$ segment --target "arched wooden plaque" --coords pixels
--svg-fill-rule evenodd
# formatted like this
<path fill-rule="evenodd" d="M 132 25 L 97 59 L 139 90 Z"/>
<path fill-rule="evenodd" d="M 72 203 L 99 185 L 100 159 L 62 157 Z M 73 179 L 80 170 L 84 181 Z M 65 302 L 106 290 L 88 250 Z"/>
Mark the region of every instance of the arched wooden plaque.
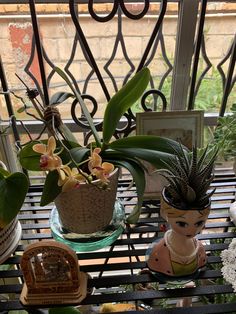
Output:
<path fill-rule="evenodd" d="M 25 282 L 23 288 L 20 298 L 20 301 L 25 305 L 39 305 L 62 304 L 78 304 L 86 297 L 87 289 L 87 274 L 80 272 L 77 256 L 69 247 L 64 244 L 53 241 L 43 241 L 29 245 L 23 254 L 20 265 L 22 270 Z"/>

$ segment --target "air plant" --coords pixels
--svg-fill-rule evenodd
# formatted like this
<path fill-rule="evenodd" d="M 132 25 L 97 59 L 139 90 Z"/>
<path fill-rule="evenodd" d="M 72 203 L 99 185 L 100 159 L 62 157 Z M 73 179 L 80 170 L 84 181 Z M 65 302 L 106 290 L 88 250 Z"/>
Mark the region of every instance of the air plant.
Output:
<path fill-rule="evenodd" d="M 174 160 L 169 160 L 168 162 L 164 162 L 166 168 L 158 171 L 167 180 L 168 184 L 166 187 L 166 195 L 171 204 L 173 204 L 177 207 L 186 209 L 196 207 L 194 208 L 199 208 L 203 207 L 209 203 L 210 198 L 216 189 L 209 191 L 210 185 L 214 178 L 213 170 L 218 151 L 217 149 L 213 150 L 207 147 L 199 151 L 196 147 L 193 147 L 192 152 L 188 152 L 182 148 L 182 144 L 179 144 L 180 150 L 176 150 Z"/>

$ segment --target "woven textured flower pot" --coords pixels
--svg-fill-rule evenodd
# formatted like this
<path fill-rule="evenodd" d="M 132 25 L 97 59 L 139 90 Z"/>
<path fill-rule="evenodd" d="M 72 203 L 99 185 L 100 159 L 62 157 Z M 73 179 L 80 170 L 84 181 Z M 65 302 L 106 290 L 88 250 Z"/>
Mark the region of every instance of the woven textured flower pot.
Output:
<path fill-rule="evenodd" d="M 109 178 L 109 189 L 103 190 L 91 184 L 80 184 L 79 188 L 71 190 L 67 192 L 60 193 L 55 200 L 55 204 L 57 208 L 62 226 L 69 231 L 82 234 L 94 233 L 95 232 L 100 231 L 108 225 L 112 219 L 117 190 L 118 178 L 119 172 L 117 167 L 111 174 Z M 100 180 L 97 180 L 93 183 L 98 184 Z"/>
<path fill-rule="evenodd" d="M 17 218 L 15 218 L 12 222 L 1 230 L 0 231 L 0 264 L 4 262 L 11 254 L 15 249 L 16 248 L 21 237 L 22 231 L 21 226 Z"/>

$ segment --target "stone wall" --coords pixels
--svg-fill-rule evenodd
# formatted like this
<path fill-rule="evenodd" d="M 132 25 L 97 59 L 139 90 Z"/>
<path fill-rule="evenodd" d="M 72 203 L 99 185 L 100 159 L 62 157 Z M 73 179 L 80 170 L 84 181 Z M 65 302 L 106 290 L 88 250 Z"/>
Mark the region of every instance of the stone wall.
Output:
<path fill-rule="evenodd" d="M 220 2 L 209 2 L 207 6 L 207 13 L 229 13 L 236 12 L 236 3 Z M 37 12 L 41 14 L 58 13 L 68 13 L 70 7 L 66 4 L 36 4 Z M 29 12 L 29 8 L 28 4 L 9 4 L 5 5 L 0 5 L 0 14 L 24 14 Z M 110 12 L 112 8 L 112 4 L 106 3 L 108 4 L 95 4 L 94 7 L 97 13 L 103 13 Z M 126 8 L 133 12 L 138 12 L 142 9 L 143 5 L 139 3 L 126 3 Z M 167 14 L 172 14 L 177 12 L 178 8 L 178 3 L 168 3 L 167 8 Z M 150 3 L 149 12 L 153 15 L 160 7 L 158 3 Z M 88 11 L 87 5 L 83 4 L 79 4 L 78 7 L 79 12 L 85 13 L 89 12 Z"/>
<path fill-rule="evenodd" d="M 0 27 L 0 40 L 1 54 L 4 64 L 9 86 L 19 94 L 25 89 L 14 74 L 16 73 L 30 86 L 34 86 L 23 70 L 29 59 L 31 51 L 32 28 L 30 19 L 28 5 L 0 5 L 1 20 Z M 39 15 L 40 34 L 44 47 L 53 63 L 60 67 L 64 67 L 71 54 L 75 30 L 68 14 L 68 5 L 46 5 L 37 5 L 37 11 Z M 206 44 L 207 54 L 213 64 L 217 65 L 226 54 L 235 33 L 236 25 L 236 4 L 222 3 L 210 3 L 208 7 L 208 13 L 205 24 Z M 81 19 L 83 29 L 94 56 L 104 76 L 108 76 L 102 69 L 112 54 L 117 26 L 117 22 L 101 23 L 94 22 L 85 14 Z M 125 18 L 122 30 L 128 55 L 134 64 L 138 64 L 156 20 L 154 14 L 158 9 L 158 4 L 153 4 L 148 17 L 138 21 L 131 21 Z M 171 62 L 173 62 L 175 47 L 177 19 L 176 13 L 177 4 L 169 4 L 167 14 L 164 20 L 163 29 L 166 53 Z M 83 79 L 90 73 L 90 68 L 79 46 L 76 50 L 74 62 L 70 69 L 77 79 L 79 85 L 82 90 L 84 85 Z M 116 77 L 120 77 L 119 86 L 123 83 L 122 78 L 130 68 L 124 59 L 124 55 L 119 46 L 115 56 L 115 60 L 110 68 Z M 163 59 L 159 44 L 154 61 L 149 65 L 154 76 L 160 77 L 166 72 L 166 65 Z M 95 94 L 101 105 L 105 103 L 104 96 L 99 87 L 95 77 L 88 86 L 87 92 Z M 56 75 L 51 82 L 51 86 L 55 87 L 53 91 L 60 90 L 62 82 Z M 5 102 L 1 96 L 0 101 L 0 114 L 1 118 L 6 118 Z M 30 70 L 40 80 L 36 56 Z M 110 5 L 97 6 L 97 11 L 103 13 L 109 11 Z M 110 79 L 106 79 L 106 83 L 111 95 L 114 91 Z M 141 8 L 130 4 L 132 10 L 138 12 Z M 82 5 L 78 10 L 86 12 L 87 7 Z M 16 106 L 21 107 L 19 100 L 14 100 Z M 68 115 L 68 109 L 64 106 L 63 111 Z M 51 68 L 46 65 L 47 72 Z"/>

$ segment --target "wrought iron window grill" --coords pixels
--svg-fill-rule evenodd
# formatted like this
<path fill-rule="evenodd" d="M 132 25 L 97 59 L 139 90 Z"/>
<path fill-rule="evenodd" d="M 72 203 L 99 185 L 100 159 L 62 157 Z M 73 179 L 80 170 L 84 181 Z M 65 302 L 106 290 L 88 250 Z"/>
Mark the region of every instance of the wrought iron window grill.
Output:
<path fill-rule="evenodd" d="M 120 287 L 128 283 L 133 289 L 138 282 L 146 283 L 155 281 L 147 274 L 136 274 L 138 269 L 145 267 L 145 262 L 138 257 L 145 255 L 145 245 L 151 243 L 157 232 L 156 224 L 161 221 L 156 214 L 159 204 L 147 201 L 141 212 L 152 216 L 142 217 L 140 224 L 131 231 L 127 229 L 124 236 L 109 251 L 79 254 L 80 260 L 90 260 L 105 259 L 104 265 L 83 265 L 81 270 L 93 273 L 95 277 L 90 280 L 91 287 L 96 287 L 97 292 L 86 300 L 87 304 L 95 304 L 112 301 L 133 301 L 137 304 L 139 300 L 146 301 L 151 297 L 155 299 L 170 298 L 174 299 L 185 296 L 196 296 L 196 302 L 202 297 L 232 293 L 232 286 L 223 284 L 211 285 L 187 289 L 179 288 L 147 292 L 133 291 L 124 293 L 116 289 L 113 295 L 108 294 L 114 286 Z M 75 81 L 83 94 L 87 93 L 89 83 L 93 77 L 100 77 L 104 89 L 105 100 L 109 98 L 110 89 L 107 89 L 107 80 L 111 82 L 114 91 L 117 87 L 117 77 L 109 73 L 109 65 L 114 59 L 114 55 L 108 60 L 105 67 L 97 64 L 93 54 L 87 53 L 86 42 L 77 23 L 81 13 L 77 11 L 77 3 L 85 4 L 104 3 L 104 1 L 74 1 L 42 0 L 34 1 L 12 0 L 4 1 L 0 0 L 0 4 L 28 4 L 34 32 L 30 57 L 25 64 L 25 70 L 32 79 L 46 105 L 49 97 L 48 88 L 51 89 L 53 78 L 53 64 L 49 57 L 51 51 L 46 51 L 40 39 L 40 31 L 41 19 L 37 13 L 37 4 L 70 4 L 72 12 L 67 18 L 74 17 L 77 31 L 73 39 L 74 44 L 71 56 L 63 66 Z M 164 1 L 156 1 L 161 4 L 165 20 L 164 8 L 169 2 L 178 3 L 178 34 L 175 58 L 172 62 L 167 58 L 169 66 L 162 79 L 162 84 L 168 74 L 173 72 L 172 102 L 167 109 L 181 109 L 188 110 L 193 109 L 194 100 L 202 80 L 212 66 L 207 57 L 203 33 L 206 5 L 212 1 L 183 0 L 175 1 Z M 218 255 L 214 255 L 214 251 L 220 251 L 227 247 L 225 240 L 236 236 L 232 230 L 233 226 L 224 210 L 227 210 L 235 195 L 235 177 L 231 172 L 228 176 L 220 171 L 214 183 L 217 188 L 213 211 L 207 229 L 225 230 L 217 233 L 204 234 L 199 237 L 206 241 L 208 250 L 210 255 L 209 262 L 213 266 L 221 262 Z M 50 238 L 48 219 L 51 206 L 43 208 L 38 205 L 41 191 L 38 187 L 32 186 L 20 216 L 24 230 L 23 241 L 37 241 Z M 28 129 L 30 134 L 38 134 L 43 125 L 39 122 L 24 121 L 24 129 L 16 115 L 14 104 L 14 98 L 10 92 L 12 88 L 8 78 L 3 54 L 0 66 L 0 77 L 8 112 L 17 144 L 21 143 L 21 134 Z M 232 93 L 235 82 L 234 69 L 235 65 L 236 41 L 235 37 L 227 53 L 220 63 L 218 69 L 221 74 L 224 90 L 224 96 L 219 114 L 223 115 L 225 111 L 229 94 Z M 161 46 L 165 48 L 165 38 L 162 31 L 163 21 L 155 17 L 158 26 L 150 44 L 150 54 L 134 66 L 128 57 L 126 61 L 131 64 L 126 74 L 122 79 L 123 83 L 140 67 L 151 64 L 150 56 Z M 90 67 L 88 74 L 83 78 L 73 77 L 70 71 L 70 65 L 73 61 L 76 54 L 76 45 L 83 47 L 84 57 Z M 212 313 L 213 311 L 218 313 L 235 312 L 236 302 L 223 304 L 203 305 L 191 309 L 191 313 Z M 127 136 L 135 127 L 135 114 L 131 110 L 124 118 L 115 136 Z M 89 141 L 89 132 L 81 116 L 77 116 L 76 110 L 72 107 L 77 125 L 69 119 L 64 121 L 76 132 L 82 132 L 85 141 Z M 122 30 L 122 19 L 130 20 L 122 15 L 124 4 L 133 2 L 119 0 L 116 4 L 113 14 L 118 13 L 114 17 Z M 41 81 L 30 73 L 30 67 L 36 50 L 38 51 Z M 125 180 L 121 181 L 120 194 L 128 207 L 135 197 L 135 192 L 131 196 L 123 189 L 130 183 Z M 23 307 L 17 299 L 1 303 L 2 311 L 19 310 Z M 209 269 L 202 276 L 202 280 L 222 278 L 219 269 Z M 21 290 L 21 284 L 10 284 L 0 288 L 3 293 L 13 293 L 18 294 Z M 151 90 L 146 93 L 156 93 L 165 105 L 166 101 L 165 96 L 161 92 L 161 85 L 156 86 L 152 81 Z M 12 256 L 8 261 L 11 265 L 19 266 L 20 255 L 24 248 L 24 244 L 18 246 L 17 251 L 19 255 Z M 21 277 L 21 271 L 18 269 L 1 271 L 3 278 Z M 197 76 L 200 50 L 207 64 L 201 75 Z M 97 120 L 97 128 L 101 129 L 102 121 L 96 117 L 95 111 L 100 107 L 96 97 L 92 94 L 94 116 Z M 126 257 L 128 261 L 110 265 L 107 261 L 121 256 Z M 143 110 L 162 110 L 155 107 L 145 107 L 145 95 L 143 101 Z M 118 32 L 115 42 L 122 43 L 122 32 Z M 144 8 L 155 1 L 135 1 L 142 3 Z M 189 43 L 184 42 L 186 34 L 193 34 Z M 173 313 L 186 313 L 185 309 L 176 308 Z M 170 309 L 157 309 L 162 313 L 170 313 Z M 206 117 L 206 124 L 214 123 L 211 118 Z M 222 65 L 229 62 L 225 73 Z M 191 28 L 185 28 L 191 20 Z M 198 6 L 201 12 L 197 18 Z M 197 37 L 193 36 L 197 27 Z M 157 310 L 149 310 L 151 314 Z M 223 241 L 218 243 L 218 239 Z"/>
<path fill-rule="evenodd" d="M 63 1 L 0 1 L 0 4 L 27 4 L 33 30 L 30 56 L 24 66 L 25 74 L 21 73 L 23 77 L 29 76 L 27 80 L 36 87 L 45 106 L 49 105 L 49 90 L 53 85 L 53 80 L 55 76 L 55 72 L 53 68 L 55 64 L 50 57 L 50 51 L 46 51 L 40 31 L 41 20 L 37 11 L 37 4 L 68 4 L 68 15 L 72 22 L 75 31 L 70 55 L 63 65 L 64 69 L 76 85 L 84 98 L 90 105 L 92 115 L 97 122 L 97 129 L 102 130 L 102 120 L 97 116 L 101 106 L 110 99 L 111 93 L 117 90 L 122 80 L 122 86 L 135 71 L 139 71 L 144 65 L 153 68 L 153 74 L 149 89 L 144 95 L 141 101 L 142 110 L 189 110 L 194 109 L 194 102 L 202 82 L 213 65 L 208 56 L 206 50 L 204 28 L 207 6 L 211 1 L 203 0 L 199 2 L 195 0 L 169 1 L 165 0 L 159 1 L 135 1 L 139 6 L 139 13 L 130 11 L 131 1 L 79 1 L 75 0 Z M 101 65 L 96 58 L 96 51 L 92 49 L 86 33 L 83 29 L 82 16 L 79 5 L 87 5 L 86 15 L 94 22 L 95 28 L 107 24 L 112 20 L 116 20 L 116 34 L 114 35 L 109 57 Z M 139 60 L 133 61 L 129 54 L 127 43 L 124 39 L 124 23 L 131 20 L 134 28 L 142 19 L 150 17 L 150 8 L 152 4 L 158 4 L 157 8 L 152 17 L 153 27 L 146 42 Z M 220 110 L 218 114 L 222 116 L 226 112 L 228 98 L 234 88 L 236 77 L 234 73 L 236 54 L 236 34 L 225 56 L 217 65 L 218 72 L 222 79 L 223 93 Z M 5 71 L 5 64 L 3 55 L 0 69 L 2 89 L 4 95 L 16 142 L 20 144 L 19 130 L 24 133 L 29 129 L 28 134 L 32 132 L 31 127 L 36 125 L 40 130 L 40 123 L 28 123 L 23 125 L 20 121 L 20 128 L 16 115 L 11 93 L 12 88 Z M 163 26 L 166 16 L 167 7 L 168 3 L 177 3 L 178 24 L 177 26 L 176 43 L 174 60 L 169 59 L 165 38 L 163 34 Z M 77 112 L 77 106 L 74 102 L 71 107 L 71 113 L 73 121 L 67 120 L 74 131 L 83 132 L 85 142 L 89 141 L 90 132 L 81 114 Z M 115 134 L 116 137 L 126 136 L 135 129 L 135 111 L 130 110 L 125 116 Z M 78 48 L 89 69 L 83 78 L 74 71 L 73 64 L 77 60 Z M 155 72 L 159 65 L 154 63 L 154 59 L 159 48 L 166 68 L 157 84 L 155 78 Z M 170 103 L 167 107 L 166 95 L 162 91 L 164 82 L 172 75 L 172 81 Z M 116 59 L 119 47 L 123 57 L 122 61 L 115 66 L 124 69 L 122 75 L 115 74 L 111 68 Z M 98 82 L 102 92 L 102 102 L 94 95 L 88 87 L 94 81 Z M 95 4 L 109 3 L 111 10 L 103 14 L 97 13 Z M 39 72 L 36 76 L 31 70 L 37 53 Z M 206 65 L 199 74 L 199 66 L 200 54 Z M 215 124 L 217 113 L 205 121 Z M 153 96 L 151 101 L 152 105 L 147 106 L 149 94 Z M 157 104 L 158 99 L 161 100 L 161 106 Z"/>

